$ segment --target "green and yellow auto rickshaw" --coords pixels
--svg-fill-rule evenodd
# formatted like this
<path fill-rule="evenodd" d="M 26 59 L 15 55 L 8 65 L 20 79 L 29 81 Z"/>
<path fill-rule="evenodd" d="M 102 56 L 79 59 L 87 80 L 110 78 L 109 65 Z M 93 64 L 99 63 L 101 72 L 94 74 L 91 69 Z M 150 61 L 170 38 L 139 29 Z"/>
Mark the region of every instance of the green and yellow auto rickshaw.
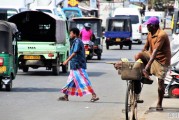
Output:
<path fill-rule="evenodd" d="M 0 89 L 2 89 L 4 85 L 6 90 L 7 91 L 11 91 L 12 87 L 12 80 L 14 80 L 17 72 L 17 48 L 16 43 L 17 29 L 15 24 L 8 22 L 4 21 L 0 21 Z"/>

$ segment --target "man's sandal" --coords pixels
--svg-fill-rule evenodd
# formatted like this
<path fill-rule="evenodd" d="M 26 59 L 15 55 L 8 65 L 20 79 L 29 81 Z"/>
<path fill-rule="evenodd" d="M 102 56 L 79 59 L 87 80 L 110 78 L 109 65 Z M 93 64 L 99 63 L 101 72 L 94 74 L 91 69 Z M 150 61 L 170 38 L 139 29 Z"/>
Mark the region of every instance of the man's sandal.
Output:
<path fill-rule="evenodd" d="M 97 97 L 92 97 L 90 101 L 93 102 L 97 101 L 98 100 L 100 99 Z"/>
<path fill-rule="evenodd" d="M 163 111 L 163 107 L 156 107 L 156 111 Z"/>
<path fill-rule="evenodd" d="M 59 96 L 58 101 L 69 101 L 69 99 L 67 97 L 63 96 L 61 97 L 60 98 Z"/>

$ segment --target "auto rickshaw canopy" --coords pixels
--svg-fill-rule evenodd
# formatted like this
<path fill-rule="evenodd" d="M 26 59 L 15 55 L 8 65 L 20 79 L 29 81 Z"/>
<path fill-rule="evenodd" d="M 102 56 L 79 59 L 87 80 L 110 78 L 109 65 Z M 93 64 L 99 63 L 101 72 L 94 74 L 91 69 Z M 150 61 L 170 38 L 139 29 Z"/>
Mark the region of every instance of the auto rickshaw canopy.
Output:
<path fill-rule="evenodd" d="M 13 54 L 13 49 L 12 45 L 13 39 L 13 33 L 14 35 L 17 31 L 17 28 L 15 24 L 9 22 L 3 21 L 0 20 L 0 53 L 4 53 Z"/>
<path fill-rule="evenodd" d="M 102 19 L 101 19 L 94 17 L 75 17 L 77 18 L 72 18 L 69 22 L 69 29 L 74 28 L 72 27 L 76 27 L 81 30 L 84 28 L 84 24 L 86 23 L 90 23 L 92 25 L 91 28 L 93 32 L 96 37 L 102 37 L 102 29 L 101 25 L 102 23 Z"/>
<path fill-rule="evenodd" d="M 107 18 L 106 23 L 106 29 L 105 36 L 111 38 L 128 38 L 132 36 L 132 27 L 131 20 L 130 18 L 126 16 L 127 17 L 122 16 L 124 17 L 111 17 Z"/>
<path fill-rule="evenodd" d="M 49 42 L 64 43 L 66 40 L 67 30 L 66 21 L 59 17 L 49 13 L 45 13 L 38 11 L 27 11 L 16 14 L 7 20 L 16 24 L 18 29 L 21 33 L 21 35 L 22 41 L 26 41 L 41 42 Z"/>

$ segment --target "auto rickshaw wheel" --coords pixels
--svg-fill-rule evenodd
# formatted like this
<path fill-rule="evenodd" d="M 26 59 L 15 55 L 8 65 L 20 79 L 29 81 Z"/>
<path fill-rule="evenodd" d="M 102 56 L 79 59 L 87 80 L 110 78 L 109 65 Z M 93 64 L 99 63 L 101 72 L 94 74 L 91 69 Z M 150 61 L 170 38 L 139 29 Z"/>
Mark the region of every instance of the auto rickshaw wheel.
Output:
<path fill-rule="evenodd" d="M 133 45 L 129 45 L 129 50 L 131 50 L 132 46 Z"/>
<path fill-rule="evenodd" d="M 101 60 L 101 54 L 96 57 L 98 58 L 96 59 Z"/>
<path fill-rule="evenodd" d="M 106 44 L 106 49 L 109 50 L 109 46 L 110 45 Z"/>
<path fill-rule="evenodd" d="M 26 67 L 26 66 L 22 68 L 23 72 L 28 72 L 29 68 L 30 67 Z"/>
<path fill-rule="evenodd" d="M 62 71 L 63 73 L 67 73 L 68 69 L 68 64 L 66 65 L 62 65 Z"/>
<path fill-rule="evenodd" d="M 60 69 L 59 58 L 57 58 L 56 61 L 56 65 L 52 67 L 52 71 L 54 75 L 59 75 L 60 73 Z"/>
<path fill-rule="evenodd" d="M 12 77 L 11 75 L 9 84 L 5 85 L 6 91 L 11 91 L 12 87 Z"/>

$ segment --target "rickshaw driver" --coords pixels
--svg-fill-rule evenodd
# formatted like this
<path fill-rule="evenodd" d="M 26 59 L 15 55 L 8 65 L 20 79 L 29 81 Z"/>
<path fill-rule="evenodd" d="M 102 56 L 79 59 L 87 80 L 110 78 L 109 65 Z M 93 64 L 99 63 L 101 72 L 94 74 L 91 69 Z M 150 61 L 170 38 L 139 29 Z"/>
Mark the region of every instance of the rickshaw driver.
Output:
<path fill-rule="evenodd" d="M 85 27 L 81 30 L 80 35 L 81 39 L 84 44 L 92 44 L 93 46 L 93 42 L 90 40 L 94 40 L 95 38 L 95 36 L 92 30 L 91 29 L 91 24 L 89 23 L 85 23 L 84 26 Z"/>

